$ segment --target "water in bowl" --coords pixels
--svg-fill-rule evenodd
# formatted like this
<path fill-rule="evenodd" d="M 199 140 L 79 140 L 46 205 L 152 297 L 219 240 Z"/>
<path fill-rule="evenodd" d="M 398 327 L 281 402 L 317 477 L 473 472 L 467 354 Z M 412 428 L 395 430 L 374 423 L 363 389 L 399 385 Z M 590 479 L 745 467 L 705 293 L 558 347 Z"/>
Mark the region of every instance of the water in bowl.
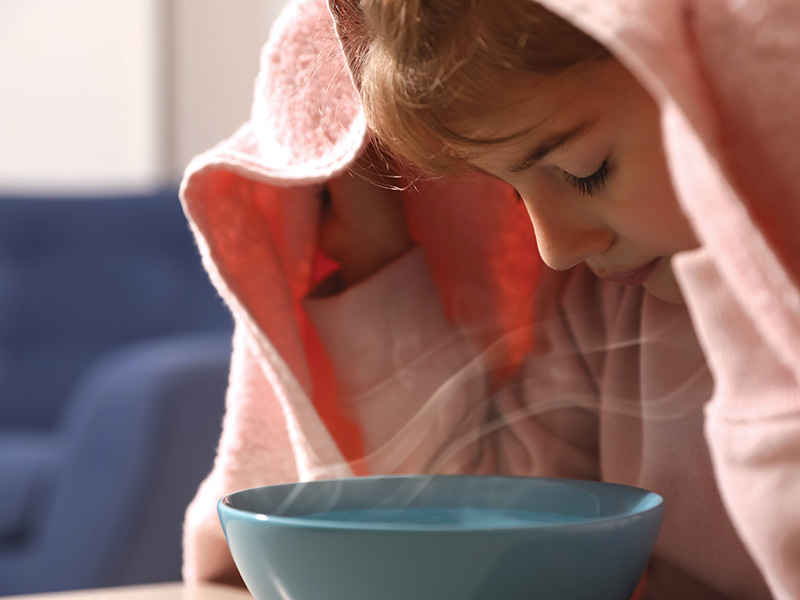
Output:
<path fill-rule="evenodd" d="M 375 508 L 360 510 L 349 510 L 313 513 L 303 517 L 312 520 L 381 525 L 432 526 L 463 526 L 473 528 L 504 528 L 560 525 L 587 522 L 597 518 L 584 516 L 508 509 L 462 508 L 411 507 L 407 508 Z"/>

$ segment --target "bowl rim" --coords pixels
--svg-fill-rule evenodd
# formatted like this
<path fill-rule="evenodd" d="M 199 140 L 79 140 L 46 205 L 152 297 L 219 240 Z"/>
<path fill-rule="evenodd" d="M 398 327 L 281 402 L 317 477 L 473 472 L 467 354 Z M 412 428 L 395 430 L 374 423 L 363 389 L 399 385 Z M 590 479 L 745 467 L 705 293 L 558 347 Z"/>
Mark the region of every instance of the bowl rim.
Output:
<path fill-rule="evenodd" d="M 642 518 L 654 513 L 663 513 L 665 506 L 665 499 L 658 493 L 639 487 L 616 483 L 591 480 L 543 477 L 488 475 L 451 475 L 377 475 L 339 478 L 256 486 L 235 491 L 224 495 L 217 502 L 218 512 L 221 520 L 223 511 L 245 518 L 277 526 L 311 529 L 408 532 L 421 533 L 471 533 L 495 531 L 531 531 L 570 530 L 594 527 L 598 525 L 635 518 Z M 234 496 L 262 489 L 318 482 L 389 479 L 423 479 L 457 478 L 461 479 L 532 480 L 565 484 L 578 483 L 592 487 L 615 487 L 640 492 L 643 498 L 651 498 L 656 502 L 644 510 L 610 515 L 572 523 L 536 524 L 480 525 L 446 524 L 384 523 L 311 519 L 301 516 L 285 516 L 253 511 L 233 506 L 231 502 Z"/>

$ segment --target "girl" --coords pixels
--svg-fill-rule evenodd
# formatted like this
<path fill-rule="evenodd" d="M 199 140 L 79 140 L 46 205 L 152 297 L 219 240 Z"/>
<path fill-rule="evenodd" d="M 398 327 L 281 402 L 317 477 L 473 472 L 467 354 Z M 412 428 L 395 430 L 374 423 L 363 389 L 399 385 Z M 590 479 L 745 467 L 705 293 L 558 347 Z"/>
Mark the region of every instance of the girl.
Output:
<path fill-rule="evenodd" d="M 302 478 L 386 472 L 473 472 L 594 478 L 646 487 L 666 496 L 669 511 L 647 576 L 647 598 L 792 598 L 800 596 L 799 468 L 800 262 L 793 232 L 800 219 L 800 188 L 791 173 L 798 149 L 798 119 L 788 112 L 800 83 L 785 69 L 800 52 L 788 25 L 800 23 L 799 9 L 787 3 L 654 3 L 626 0 L 586 5 L 576 0 L 437 1 L 333 0 L 329 11 L 317 0 L 290 5 L 267 46 L 252 119 L 229 141 L 190 165 L 182 194 L 208 269 L 238 318 L 227 414 L 218 462 L 187 513 L 186 577 L 224 580 L 234 573 L 213 513 L 216 496 L 235 489 Z M 395 171 L 404 177 L 403 194 L 384 188 Z M 373 186 L 369 169 L 393 164 Z M 726 64 L 732 52 L 740 58 L 735 70 Z"/>

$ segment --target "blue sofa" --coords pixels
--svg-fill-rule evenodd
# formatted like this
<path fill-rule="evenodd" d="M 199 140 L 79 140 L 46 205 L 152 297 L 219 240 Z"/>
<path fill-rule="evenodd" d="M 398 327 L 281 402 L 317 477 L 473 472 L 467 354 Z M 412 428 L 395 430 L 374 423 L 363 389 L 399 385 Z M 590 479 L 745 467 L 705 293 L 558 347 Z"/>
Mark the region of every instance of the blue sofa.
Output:
<path fill-rule="evenodd" d="M 207 279 L 173 186 L 148 194 L 94 198 L 0 198 L 0 595 L 178 580 L 180 578 L 182 514 L 203 477 L 210 471 L 221 428 L 232 330 L 229 313 Z"/>

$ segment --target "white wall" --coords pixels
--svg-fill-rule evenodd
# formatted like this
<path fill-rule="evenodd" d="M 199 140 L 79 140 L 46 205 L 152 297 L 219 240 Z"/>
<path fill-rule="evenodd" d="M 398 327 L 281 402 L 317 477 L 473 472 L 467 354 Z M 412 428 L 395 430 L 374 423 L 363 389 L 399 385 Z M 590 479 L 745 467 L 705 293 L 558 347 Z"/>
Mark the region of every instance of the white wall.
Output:
<path fill-rule="evenodd" d="M 174 126 L 173 170 L 181 170 L 192 157 L 232 134 L 250 115 L 255 77 L 258 73 L 261 48 L 266 40 L 270 26 L 287 0 L 176 0 L 174 16 L 174 53 L 176 65 L 172 122 Z"/>
<path fill-rule="evenodd" d="M 249 113 L 254 79 L 258 69 L 259 52 L 273 19 L 286 0 L 1 0 L 0 5 L 0 192 L 71 192 L 142 189 L 178 178 L 189 159 L 233 132 Z"/>

